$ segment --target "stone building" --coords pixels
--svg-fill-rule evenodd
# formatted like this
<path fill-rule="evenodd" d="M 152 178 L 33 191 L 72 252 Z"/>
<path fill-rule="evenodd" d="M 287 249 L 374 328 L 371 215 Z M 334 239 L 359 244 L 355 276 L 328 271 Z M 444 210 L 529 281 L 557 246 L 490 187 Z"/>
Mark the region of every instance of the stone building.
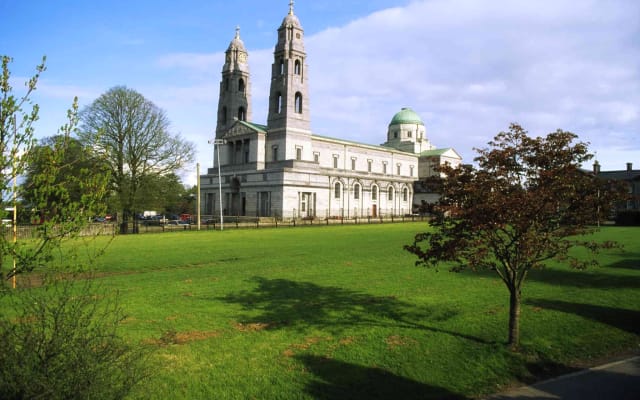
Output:
<path fill-rule="evenodd" d="M 387 128 L 386 142 L 378 146 L 312 134 L 311 127 L 309 92 L 309 77 L 304 44 L 304 31 L 291 3 L 289 10 L 278 30 L 278 40 L 274 51 L 267 121 L 266 125 L 252 122 L 250 59 L 238 30 L 226 51 L 219 96 L 214 154 L 218 159 L 201 179 L 202 215 L 219 215 L 221 206 L 224 215 L 287 218 L 329 218 L 376 217 L 411 213 L 415 202 L 432 199 L 433 194 L 417 193 L 413 183 L 435 172 L 433 166 L 447 162 L 455 166 L 462 161 L 454 149 L 436 149 L 428 139 L 423 121 L 414 111 L 405 107 L 393 116 Z"/>

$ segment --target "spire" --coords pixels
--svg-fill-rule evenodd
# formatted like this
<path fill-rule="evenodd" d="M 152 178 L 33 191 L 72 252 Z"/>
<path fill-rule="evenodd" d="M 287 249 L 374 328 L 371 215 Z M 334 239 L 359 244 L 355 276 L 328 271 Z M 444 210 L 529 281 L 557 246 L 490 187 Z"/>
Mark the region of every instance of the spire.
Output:
<path fill-rule="evenodd" d="M 289 15 L 293 15 L 294 14 L 293 10 L 294 4 L 294 0 L 290 0 L 289 5 Z"/>
<path fill-rule="evenodd" d="M 240 28 L 241 27 L 237 26 L 236 27 L 235 39 L 240 39 Z"/>

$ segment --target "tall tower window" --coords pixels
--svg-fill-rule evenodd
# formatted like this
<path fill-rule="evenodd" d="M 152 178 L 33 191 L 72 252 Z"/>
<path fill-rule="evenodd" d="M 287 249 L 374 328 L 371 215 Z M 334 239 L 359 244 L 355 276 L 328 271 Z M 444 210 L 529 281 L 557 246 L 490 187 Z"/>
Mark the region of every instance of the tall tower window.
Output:
<path fill-rule="evenodd" d="M 388 199 L 389 201 L 393 201 L 394 197 L 394 191 L 393 187 L 389 187 L 388 190 Z"/>
<path fill-rule="evenodd" d="M 246 111 L 244 107 L 239 107 L 238 112 L 237 118 L 241 121 L 245 121 L 246 119 Z"/>
<path fill-rule="evenodd" d="M 282 95 L 279 91 L 276 95 L 276 111 L 279 115 L 282 111 Z"/>
<path fill-rule="evenodd" d="M 300 60 L 296 60 L 294 66 L 294 74 L 297 75 L 301 75 L 301 65 Z"/>
<path fill-rule="evenodd" d="M 244 79 L 240 78 L 238 83 L 239 91 L 244 93 L 245 91 L 245 84 Z"/>
<path fill-rule="evenodd" d="M 226 124 L 227 122 L 227 107 L 225 106 L 223 106 L 221 112 L 220 119 L 223 124 Z"/>
<path fill-rule="evenodd" d="M 339 199 L 340 199 L 341 195 L 341 186 L 340 182 L 336 182 L 334 186 L 334 198 Z"/>
<path fill-rule="evenodd" d="M 224 83 L 224 89 L 225 91 L 229 91 L 229 78 L 225 78 Z"/>
<path fill-rule="evenodd" d="M 302 100 L 302 95 L 300 92 L 296 92 L 295 97 L 295 112 L 301 114 L 302 112 L 302 104 L 303 98 Z"/>
<path fill-rule="evenodd" d="M 282 59 L 280 59 L 279 66 L 279 73 L 280 75 L 284 75 L 284 60 Z"/>
<path fill-rule="evenodd" d="M 354 187 L 354 191 L 353 196 L 355 200 L 359 200 L 360 198 L 360 186 L 359 184 L 355 184 Z"/>

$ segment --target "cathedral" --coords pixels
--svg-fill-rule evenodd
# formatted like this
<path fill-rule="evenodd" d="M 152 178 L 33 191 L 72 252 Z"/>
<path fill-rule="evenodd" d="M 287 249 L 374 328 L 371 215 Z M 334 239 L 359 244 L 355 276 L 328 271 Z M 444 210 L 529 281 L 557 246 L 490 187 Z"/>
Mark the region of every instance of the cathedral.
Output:
<path fill-rule="evenodd" d="M 385 142 L 378 146 L 313 134 L 311 130 L 309 99 L 309 79 L 304 42 L 304 31 L 290 1 L 288 12 L 278 29 L 278 40 L 274 50 L 266 125 L 254 122 L 252 112 L 249 55 L 240 36 L 238 29 L 226 52 L 220 85 L 214 154 L 216 161 L 200 178 L 202 214 L 239 216 L 312 219 L 397 216 L 412 213 L 417 205 L 437 199 L 437 194 L 427 193 L 419 183 L 419 179 L 435 174 L 436 165 L 447 163 L 455 166 L 461 163 L 461 157 L 451 148 L 436 149 L 428 140 L 423 120 L 411 108 L 403 108 L 390 119 Z"/>

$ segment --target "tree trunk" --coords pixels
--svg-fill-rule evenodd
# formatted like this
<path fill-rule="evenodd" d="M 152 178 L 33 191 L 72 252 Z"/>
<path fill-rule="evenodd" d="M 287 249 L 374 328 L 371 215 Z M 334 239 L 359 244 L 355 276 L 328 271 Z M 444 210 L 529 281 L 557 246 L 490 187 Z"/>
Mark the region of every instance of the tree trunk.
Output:
<path fill-rule="evenodd" d="M 509 331 L 508 342 L 509 348 L 513 351 L 517 351 L 519 346 L 519 340 L 520 328 L 519 326 L 520 310 L 521 293 L 519 288 L 513 287 L 515 288 L 509 288 L 510 292 L 509 324 Z"/>

